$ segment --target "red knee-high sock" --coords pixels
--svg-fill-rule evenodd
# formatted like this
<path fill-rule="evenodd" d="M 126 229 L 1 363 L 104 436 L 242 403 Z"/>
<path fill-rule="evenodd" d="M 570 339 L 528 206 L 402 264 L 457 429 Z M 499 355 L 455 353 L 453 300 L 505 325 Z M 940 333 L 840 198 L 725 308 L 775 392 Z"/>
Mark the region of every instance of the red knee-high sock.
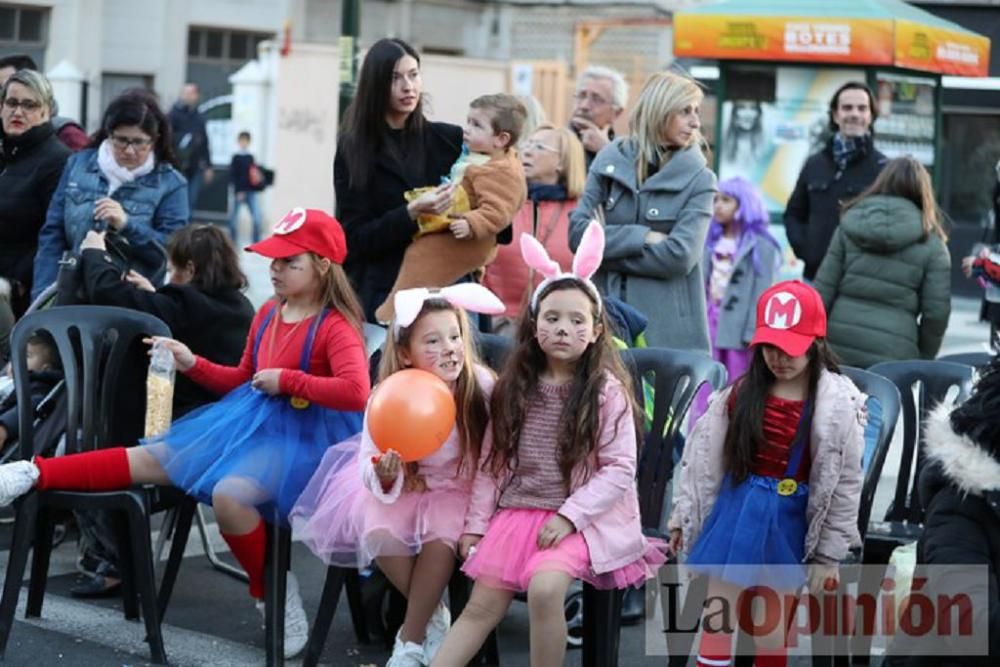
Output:
<path fill-rule="evenodd" d="M 132 481 L 126 449 L 122 446 L 48 459 L 35 457 L 34 462 L 40 473 L 36 488 L 41 490 L 50 489 L 77 491 L 107 491 L 127 488 L 132 485 Z"/>
<path fill-rule="evenodd" d="M 769 649 L 762 649 L 758 648 L 754 663 L 755 667 L 787 667 L 787 651 L 785 648 Z"/>
<path fill-rule="evenodd" d="M 732 647 L 733 637 L 732 633 L 714 632 L 703 632 L 699 646 L 697 667 L 726 667 L 732 663 Z"/>
<path fill-rule="evenodd" d="M 232 535 L 223 533 L 222 536 L 230 548 L 234 556 L 249 575 L 249 591 L 251 596 L 257 599 L 264 599 L 264 567 L 266 543 L 266 533 L 263 521 L 259 521 L 256 527 L 248 533 L 241 535 Z"/>

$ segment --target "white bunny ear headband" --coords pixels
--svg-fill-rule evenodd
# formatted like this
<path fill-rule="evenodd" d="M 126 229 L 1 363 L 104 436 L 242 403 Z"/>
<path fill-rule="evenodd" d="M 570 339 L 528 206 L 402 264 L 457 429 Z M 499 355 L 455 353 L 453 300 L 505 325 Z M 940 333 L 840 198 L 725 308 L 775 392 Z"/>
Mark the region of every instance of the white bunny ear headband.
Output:
<path fill-rule="evenodd" d="M 598 313 L 602 307 L 602 299 L 591 278 L 600 266 L 603 257 L 605 241 L 603 226 L 596 220 L 589 224 L 582 237 L 573 261 L 571 271 L 567 273 L 562 272 L 557 262 L 551 259 L 542 244 L 531 235 L 525 234 L 521 236 L 521 253 L 526 264 L 532 269 L 540 273 L 544 278 L 532 294 L 530 305 L 532 313 L 537 312 L 539 296 L 548 285 L 557 280 L 564 279 L 572 279 L 576 281 L 592 295 L 598 305 Z"/>
<path fill-rule="evenodd" d="M 395 339 L 398 340 L 400 331 L 404 328 L 413 325 L 425 302 L 430 299 L 443 299 L 452 305 L 469 311 L 491 315 L 502 314 L 505 310 L 505 304 L 491 291 L 482 285 L 475 283 L 462 283 L 439 289 L 417 288 L 401 290 L 394 295 L 394 308 L 393 331 Z"/>

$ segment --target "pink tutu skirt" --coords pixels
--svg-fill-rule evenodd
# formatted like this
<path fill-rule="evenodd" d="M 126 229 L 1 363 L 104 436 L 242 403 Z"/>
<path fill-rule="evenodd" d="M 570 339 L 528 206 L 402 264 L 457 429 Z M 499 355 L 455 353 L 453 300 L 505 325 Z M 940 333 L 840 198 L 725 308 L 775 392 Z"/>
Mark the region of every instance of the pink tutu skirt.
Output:
<path fill-rule="evenodd" d="M 413 556 L 420 552 L 423 545 L 435 541 L 442 541 L 454 550 L 464 528 L 465 517 L 470 492 L 452 488 L 432 489 L 422 492 L 403 492 L 392 504 L 381 501 L 364 486 L 357 456 L 361 436 L 359 435 L 329 449 L 288 517 L 295 537 L 300 540 L 318 557 L 329 565 L 364 568 L 377 556 Z"/>
<path fill-rule="evenodd" d="M 580 579 L 599 589 L 623 589 L 631 586 L 639 587 L 648 579 L 654 577 L 657 569 L 666 560 L 663 552 L 653 543 L 649 544 L 645 554 L 634 562 L 612 571 L 598 574 L 593 571 L 587 545 L 581 533 L 575 532 L 565 538 L 554 547 L 542 550 L 537 547 L 537 536 L 543 525 L 557 513 L 549 510 L 527 509 L 502 509 L 493 517 L 484 536 L 461 569 L 466 575 L 491 587 L 522 592 L 527 590 L 532 577 L 540 571 L 562 571 L 576 579 Z"/>

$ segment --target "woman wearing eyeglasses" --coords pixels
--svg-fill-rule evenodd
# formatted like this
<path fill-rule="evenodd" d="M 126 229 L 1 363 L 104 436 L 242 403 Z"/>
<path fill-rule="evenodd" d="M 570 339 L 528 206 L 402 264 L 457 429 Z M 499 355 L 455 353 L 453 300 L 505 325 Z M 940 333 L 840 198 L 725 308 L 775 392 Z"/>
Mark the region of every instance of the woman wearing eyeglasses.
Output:
<path fill-rule="evenodd" d="M 38 238 L 38 251 L 35 259 L 33 297 L 56 281 L 58 264 L 65 250 L 77 251 L 88 230 L 105 231 L 126 242 L 114 245 L 128 260 L 122 259 L 121 266 L 133 270 L 151 280 L 161 280 L 165 264 L 164 246 L 169 235 L 190 221 L 186 181 L 177 169 L 172 147 L 169 123 L 151 92 L 135 89 L 125 92 L 110 103 L 103 117 L 100 130 L 94 135 L 89 147 L 71 157 L 50 203 L 45 221 Z"/>
<path fill-rule="evenodd" d="M 23 69 L 13 73 L 0 92 L 0 203 L 0 284 L 0 296 L 9 292 L 14 313 L 19 315 L 26 307 L 32 279 L 32 266 L 39 232 L 45 219 L 46 211 L 70 152 L 56 137 L 50 121 L 54 98 L 51 86 L 44 76 L 36 71 Z"/>
<path fill-rule="evenodd" d="M 583 189 L 586 176 L 584 148 L 572 130 L 542 123 L 521 146 L 521 159 L 528 185 L 528 199 L 512 221 L 513 240 L 510 244 L 497 246 L 497 257 L 486 268 L 484 283 L 500 297 L 506 308 L 505 314 L 493 318 L 493 332 L 503 333 L 509 330 L 524 307 L 526 292 L 530 292 L 543 278 L 539 275 L 533 276 L 521 256 L 520 237 L 524 234 L 530 234 L 542 242 L 551 258 L 560 264 L 563 271 L 570 271 L 573 258 L 568 242 L 568 220 Z"/>

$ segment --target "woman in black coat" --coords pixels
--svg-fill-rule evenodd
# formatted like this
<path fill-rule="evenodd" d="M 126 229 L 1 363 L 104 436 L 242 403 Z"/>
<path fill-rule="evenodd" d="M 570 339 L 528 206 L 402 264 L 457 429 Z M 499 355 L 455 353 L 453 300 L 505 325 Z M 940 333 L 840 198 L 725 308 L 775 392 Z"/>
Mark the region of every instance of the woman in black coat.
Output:
<path fill-rule="evenodd" d="M 444 185 L 407 204 L 403 193 L 413 188 L 439 185 L 459 156 L 462 144 L 462 128 L 454 125 L 428 121 L 423 114 L 419 56 L 411 46 L 399 39 L 381 39 L 370 48 L 361 69 L 357 94 L 347 111 L 334 164 L 334 181 L 336 197 L 336 216 L 345 229 L 349 254 L 345 267 L 360 298 L 368 321 L 375 322 L 375 310 L 388 296 L 398 274 L 405 250 L 418 230 L 416 218 L 423 213 L 441 213 L 448 209 L 454 186 Z"/>
<path fill-rule="evenodd" d="M 917 564 L 923 566 L 976 566 L 950 569 L 943 575 L 940 568 L 927 569 L 928 580 L 921 591 L 927 599 L 937 600 L 939 595 L 951 597 L 963 592 L 972 593 L 974 638 L 988 640 L 988 655 L 961 655 L 971 639 L 955 632 L 961 623 L 952 624 L 953 633 L 900 642 L 906 653 L 920 652 L 925 645 L 934 655 L 892 659 L 889 664 L 913 667 L 970 667 L 1000 664 L 1000 357 L 995 357 L 980 378 L 973 393 L 965 403 L 951 411 L 944 404 L 932 412 L 926 426 L 926 463 L 919 481 L 919 497 L 926 511 L 924 530 L 917 546 Z"/>
<path fill-rule="evenodd" d="M 57 137 L 50 121 L 55 102 L 51 86 L 43 75 L 33 70 L 19 70 L 8 79 L 0 93 L 0 278 L 10 283 L 10 299 L 14 314 L 19 316 L 27 306 L 31 287 L 33 262 L 38 242 L 38 234 L 45 220 L 49 202 L 57 186 L 70 151 Z"/>

